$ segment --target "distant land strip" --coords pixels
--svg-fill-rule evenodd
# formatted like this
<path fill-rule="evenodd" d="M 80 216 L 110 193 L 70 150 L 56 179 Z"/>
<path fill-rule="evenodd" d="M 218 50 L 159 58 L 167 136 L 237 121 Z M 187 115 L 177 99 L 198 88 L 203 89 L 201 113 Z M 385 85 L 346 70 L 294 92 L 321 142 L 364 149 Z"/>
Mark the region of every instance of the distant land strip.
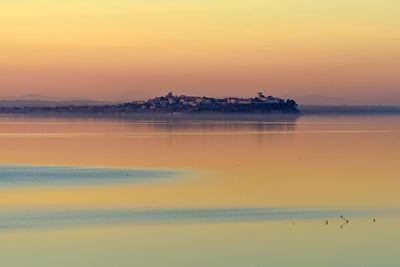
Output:
<path fill-rule="evenodd" d="M 151 98 L 145 101 L 136 101 L 120 104 L 65 105 L 55 106 L 0 106 L 0 113 L 7 114 L 49 113 L 66 113 L 89 114 L 113 114 L 136 113 L 192 113 L 207 112 L 230 113 L 257 113 L 262 114 L 266 113 L 291 114 L 299 114 L 296 101 L 291 99 L 283 99 L 270 96 L 266 96 L 262 93 L 258 93 L 257 97 L 251 98 L 239 98 L 233 97 L 219 98 L 179 95 L 173 95 L 171 91 L 165 96 Z"/>
<path fill-rule="evenodd" d="M 295 100 L 278 98 L 271 96 L 266 96 L 261 92 L 252 98 L 243 98 L 233 97 L 219 98 L 179 95 L 173 95 L 171 92 L 166 95 L 141 101 L 133 101 L 124 103 L 110 102 L 102 102 L 86 100 L 55 101 L 41 100 L 19 100 L 7 101 L 0 100 L 0 114 L 30 114 L 34 115 L 57 114 L 98 115 L 169 114 L 205 114 L 209 113 L 232 114 L 269 114 L 310 115 L 391 115 L 400 115 L 400 106 L 374 105 L 328 105 L 310 104 L 306 105 L 298 104 Z"/>
<path fill-rule="evenodd" d="M 298 108 L 302 115 L 338 115 L 336 114 L 350 115 L 354 114 L 355 115 L 378 115 L 380 114 L 385 115 L 389 115 L 391 114 L 396 115 L 400 115 L 400 106 L 371 105 L 299 105 Z"/>

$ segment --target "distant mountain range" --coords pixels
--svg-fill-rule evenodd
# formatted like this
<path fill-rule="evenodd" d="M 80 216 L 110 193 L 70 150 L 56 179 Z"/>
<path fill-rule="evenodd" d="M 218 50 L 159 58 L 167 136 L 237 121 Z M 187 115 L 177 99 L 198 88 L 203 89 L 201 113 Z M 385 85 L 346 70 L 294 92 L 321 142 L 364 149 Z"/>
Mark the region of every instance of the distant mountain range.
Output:
<path fill-rule="evenodd" d="M 0 97 L 0 107 L 21 107 L 25 106 L 36 107 L 47 107 L 45 106 L 53 107 L 57 106 L 78 105 L 98 105 L 115 104 L 115 101 L 99 101 L 81 98 L 63 98 L 50 96 L 39 94 L 25 94 L 27 95 L 17 96 Z"/>
<path fill-rule="evenodd" d="M 299 95 L 295 96 L 291 95 L 281 96 L 283 98 L 290 98 L 295 100 L 300 106 L 305 105 L 329 106 L 348 105 L 374 106 L 380 105 L 389 106 L 400 106 L 400 94 L 383 95 L 378 97 L 368 96 L 364 95 L 363 97 L 347 96 L 349 97 L 340 97 L 323 95 L 311 94 L 306 95 Z"/>
<path fill-rule="evenodd" d="M 302 95 L 300 96 L 292 96 L 289 98 L 293 98 L 298 104 L 303 105 L 338 105 L 354 103 L 351 99 L 346 99 L 338 97 L 327 96 L 317 95 Z"/>
<path fill-rule="evenodd" d="M 0 106 L 11 106 L 9 105 L 24 106 L 31 104 L 35 106 L 43 106 L 56 104 L 58 105 L 62 104 L 67 105 L 87 105 L 108 104 L 112 104 L 125 102 L 129 102 L 130 98 L 125 101 L 100 101 L 82 98 L 74 97 L 68 98 L 64 98 L 39 94 L 25 94 L 27 95 L 16 96 L 0 97 Z M 357 104 L 352 99 L 348 99 L 337 97 L 318 95 L 306 95 L 292 96 L 286 95 L 281 98 L 288 99 L 286 98 L 294 99 L 298 104 L 303 105 L 334 105 L 353 104 Z"/>

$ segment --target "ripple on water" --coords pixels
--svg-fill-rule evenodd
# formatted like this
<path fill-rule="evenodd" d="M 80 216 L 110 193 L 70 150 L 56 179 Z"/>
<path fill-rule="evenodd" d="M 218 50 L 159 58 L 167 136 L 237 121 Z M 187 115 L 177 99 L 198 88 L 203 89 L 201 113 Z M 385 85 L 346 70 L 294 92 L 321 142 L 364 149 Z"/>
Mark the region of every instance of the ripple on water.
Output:
<path fill-rule="evenodd" d="M 146 169 L 110 168 L 86 167 L 58 166 L 41 166 L 19 165 L 0 165 L 0 187 L 12 188 L 17 187 L 43 187 L 66 186 L 82 186 L 111 185 L 119 185 L 137 183 L 149 183 L 166 182 L 186 173 L 182 171 L 170 170 Z"/>
<path fill-rule="evenodd" d="M 399 210 L 355 209 L 318 208 L 302 207 L 291 208 L 287 207 L 277 207 L 255 208 L 250 207 L 248 208 L 227 208 L 205 209 L 168 209 L 154 210 L 150 209 L 136 210 L 59 210 L 50 211 L 48 210 L 24 211 L 0 211 L 0 230 L 15 229 L 48 228 L 105 225 L 136 224 L 145 224 L 208 223 L 253 222 L 296 220 L 322 220 L 334 218 L 340 221 L 341 218 L 350 218 L 378 216 L 399 216 Z"/>

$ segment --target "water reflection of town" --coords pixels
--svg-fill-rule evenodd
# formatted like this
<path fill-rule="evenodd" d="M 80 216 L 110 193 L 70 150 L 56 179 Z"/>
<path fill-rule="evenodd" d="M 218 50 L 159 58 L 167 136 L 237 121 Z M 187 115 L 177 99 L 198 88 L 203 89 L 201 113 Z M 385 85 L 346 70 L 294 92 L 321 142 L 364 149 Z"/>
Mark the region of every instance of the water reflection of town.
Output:
<path fill-rule="evenodd" d="M 296 130 L 298 116 L 292 115 L 283 116 L 277 115 L 253 114 L 214 114 L 136 114 L 124 117 L 106 116 L 99 117 L 91 116 L 16 116 L 11 115 L 0 117 L 0 130 L 10 131 L 9 123 L 13 125 L 13 131 L 35 132 L 92 133 L 101 133 L 143 136 L 151 134 L 194 134 L 199 135 L 211 134 L 215 135 L 219 134 L 223 135 L 230 134 L 256 134 L 279 133 L 292 132 Z"/>
<path fill-rule="evenodd" d="M 132 124 L 128 123 L 129 126 L 135 128 L 139 126 L 146 128 L 145 132 L 156 132 L 168 134 L 233 134 L 237 133 L 248 134 L 279 133 L 292 131 L 296 131 L 296 125 L 297 117 L 276 118 L 272 117 L 255 116 L 251 117 L 247 116 L 240 117 L 234 116 L 222 116 L 217 118 L 208 119 L 200 117 L 182 120 L 173 119 L 167 120 L 151 120 L 139 121 L 135 120 Z"/>

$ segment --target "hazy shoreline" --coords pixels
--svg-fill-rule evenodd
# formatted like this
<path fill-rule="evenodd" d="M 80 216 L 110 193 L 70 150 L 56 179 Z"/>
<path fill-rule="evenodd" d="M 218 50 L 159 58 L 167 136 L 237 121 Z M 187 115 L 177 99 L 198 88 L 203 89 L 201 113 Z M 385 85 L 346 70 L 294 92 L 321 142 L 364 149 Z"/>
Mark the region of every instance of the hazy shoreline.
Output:
<path fill-rule="evenodd" d="M 400 106 L 371 105 L 299 105 L 298 109 L 302 115 L 400 115 Z"/>
<path fill-rule="evenodd" d="M 58 118 L 67 118 L 71 119 L 75 118 L 100 119 L 141 120 L 167 120 L 171 121 L 190 120 L 232 120 L 243 121 L 247 120 L 256 121 L 274 121 L 283 120 L 294 121 L 303 116 L 361 116 L 400 115 L 400 106 L 366 105 L 298 105 L 299 113 L 269 112 L 271 113 L 239 112 L 198 111 L 196 112 L 167 112 L 157 111 L 137 112 L 133 111 L 129 112 L 84 112 L 79 110 L 80 106 L 73 106 L 79 109 L 70 111 L 66 110 L 67 106 L 62 105 L 53 107 L 42 107 L 43 109 L 32 107 L 6 107 L 0 105 L 0 117 Z M 94 105 L 93 107 L 103 107 L 103 105 Z M 63 108 L 59 111 L 53 108 Z M 44 109 L 49 108 L 49 110 Z"/>

